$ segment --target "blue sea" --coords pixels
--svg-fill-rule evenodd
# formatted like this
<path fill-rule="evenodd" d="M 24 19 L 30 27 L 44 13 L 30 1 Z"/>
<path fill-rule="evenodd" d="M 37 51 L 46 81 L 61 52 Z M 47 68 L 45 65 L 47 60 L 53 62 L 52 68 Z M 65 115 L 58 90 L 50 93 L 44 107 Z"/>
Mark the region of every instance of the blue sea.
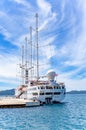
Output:
<path fill-rule="evenodd" d="M 67 94 L 65 99 L 62 103 L 50 105 L 46 105 L 38 107 L 20 108 L 8 108 L 0 109 L 0 130 L 86 130 L 86 94 Z"/>

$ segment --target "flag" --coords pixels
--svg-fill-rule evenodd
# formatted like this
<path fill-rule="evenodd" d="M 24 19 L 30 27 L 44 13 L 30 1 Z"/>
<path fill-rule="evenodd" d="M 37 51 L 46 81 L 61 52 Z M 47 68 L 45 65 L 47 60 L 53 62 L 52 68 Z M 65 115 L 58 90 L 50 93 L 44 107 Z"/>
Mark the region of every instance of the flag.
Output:
<path fill-rule="evenodd" d="M 59 75 L 55 73 L 55 76 L 57 76 Z"/>

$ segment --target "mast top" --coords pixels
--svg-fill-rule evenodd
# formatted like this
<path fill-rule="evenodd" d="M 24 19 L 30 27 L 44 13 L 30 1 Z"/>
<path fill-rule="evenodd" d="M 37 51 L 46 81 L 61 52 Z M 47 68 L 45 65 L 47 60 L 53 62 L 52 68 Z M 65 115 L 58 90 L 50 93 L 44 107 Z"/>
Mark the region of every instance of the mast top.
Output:
<path fill-rule="evenodd" d="M 35 16 L 38 17 L 38 13 L 37 12 Z"/>

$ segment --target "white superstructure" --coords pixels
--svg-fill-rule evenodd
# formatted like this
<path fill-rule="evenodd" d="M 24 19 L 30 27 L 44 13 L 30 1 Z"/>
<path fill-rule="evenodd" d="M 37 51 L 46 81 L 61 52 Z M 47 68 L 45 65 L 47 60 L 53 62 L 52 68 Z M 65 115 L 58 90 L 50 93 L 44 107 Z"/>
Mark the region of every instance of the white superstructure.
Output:
<path fill-rule="evenodd" d="M 64 99 L 66 90 L 65 87 L 64 83 L 58 83 L 54 80 L 56 73 L 54 71 L 50 71 L 52 72 L 47 73 L 48 80 L 44 81 L 41 80 L 37 81 L 34 80 L 29 82 L 28 86 L 24 85 L 16 89 L 16 96 L 17 98 L 21 98 L 30 99 L 37 100 L 43 103 L 53 103 L 60 102 Z"/>
<path fill-rule="evenodd" d="M 36 14 L 36 30 L 35 28 L 36 32 L 36 53 L 37 51 L 36 55 L 37 59 L 36 61 L 36 65 L 34 68 L 34 64 L 32 58 L 33 57 L 32 54 L 32 31 L 30 26 L 30 29 L 31 30 L 30 33 L 31 40 L 30 38 L 31 43 L 31 47 L 30 50 L 31 54 L 29 55 L 31 55 L 30 62 L 28 62 L 27 55 L 28 54 L 27 51 L 28 51 L 27 48 L 27 40 L 26 38 L 25 52 L 26 56 L 25 57 L 25 64 L 24 61 L 24 46 L 22 46 L 22 64 L 20 64 L 21 72 L 21 76 L 22 82 L 20 86 L 15 90 L 15 94 L 16 98 L 37 100 L 43 103 L 48 103 L 46 104 L 60 102 L 64 99 L 66 91 L 65 86 L 65 84 L 63 83 L 57 83 L 55 79 L 56 75 L 57 76 L 55 71 L 53 70 L 48 71 L 46 75 L 41 77 L 46 77 L 43 79 L 42 80 L 40 75 L 39 77 L 39 67 L 38 46 L 39 48 L 38 43 L 38 14 Z M 32 74 L 33 70 L 31 69 L 35 68 L 36 70 L 36 76 L 35 76 Z M 30 63 L 30 66 L 28 66 L 28 63 Z"/>

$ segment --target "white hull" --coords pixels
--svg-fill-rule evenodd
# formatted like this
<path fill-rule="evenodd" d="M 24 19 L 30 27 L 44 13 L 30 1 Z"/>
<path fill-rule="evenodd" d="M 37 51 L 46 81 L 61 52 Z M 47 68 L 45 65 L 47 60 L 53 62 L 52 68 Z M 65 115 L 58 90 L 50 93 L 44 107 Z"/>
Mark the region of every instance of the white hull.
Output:
<path fill-rule="evenodd" d="M 57 102 L 61 102 L 65 97 L 65 91 L 66 93 L 65 86 L 64 85 L 58 84 L 55 82 L 53 82 L 51 86 L 51 84 L 46 85 L 42 85 L 30 86 L 27 87 L 26 91 L 24 91 L 21 95 L 21 89 L 20 92 L 17 88 L 16 91 L 16 97 L 26 99 L 37 100 L 43 103 L 51 103 L 55 102 L 53 103 Z M 21 96 L 18 96 L 19 95 Z"/>

